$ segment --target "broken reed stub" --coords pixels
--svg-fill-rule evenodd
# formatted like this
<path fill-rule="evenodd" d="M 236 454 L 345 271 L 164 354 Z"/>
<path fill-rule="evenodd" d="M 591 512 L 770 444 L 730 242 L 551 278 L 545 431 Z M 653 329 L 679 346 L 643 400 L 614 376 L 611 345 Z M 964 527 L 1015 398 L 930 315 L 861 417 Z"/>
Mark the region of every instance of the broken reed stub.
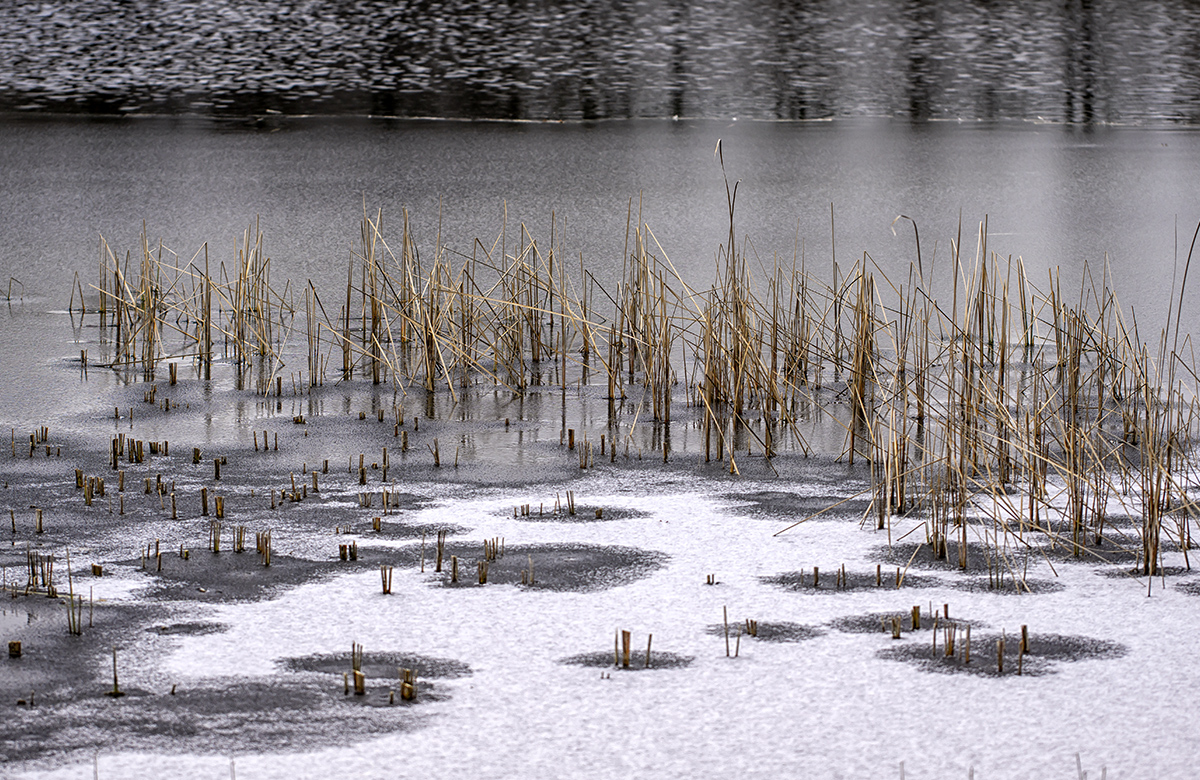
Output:
<path fill-rule="evenodd" d="M 122 697 L 126 694 L 119 688 L 117 668 L 117 652 L 114 645 L 112 654 L 113 658 L 113 686 L 111 690 L 106 692 L 105 695 L 114 698 L 118 698 Z"/>
<path fill-rule="evenodd" d="M 416 695 L 416 669 L 400 668 L 401 688 L 401 699 L 407 701 L 411 701 L 415 699 Z"/>

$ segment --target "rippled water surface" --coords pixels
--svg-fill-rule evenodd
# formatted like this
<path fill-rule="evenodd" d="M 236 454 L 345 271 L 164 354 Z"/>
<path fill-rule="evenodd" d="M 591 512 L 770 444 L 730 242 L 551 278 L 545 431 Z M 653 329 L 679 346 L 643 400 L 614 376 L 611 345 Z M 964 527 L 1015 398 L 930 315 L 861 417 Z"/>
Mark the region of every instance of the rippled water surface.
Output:
<path fill-rule="evenodd" d="M 268 111 L 542 119 L 579 119 L 682 116 L 787 119 L 869 116 L 1144 124 L 1195 122 L 1200 111 L 1200 19 L 1194 4 L 1180 0 L 1134 4 L 1107 0 L 1041 0 L 1023 3 L 839 0 L 808 3 L 771 2 L 689 3 L 678 0 L 534 2 L 265 2 L 248 4 L 226 0 L 143 2 L 6 2 L 0 10 L 0 108 L 106 112 L 178 112 L 236 114 Z"/>

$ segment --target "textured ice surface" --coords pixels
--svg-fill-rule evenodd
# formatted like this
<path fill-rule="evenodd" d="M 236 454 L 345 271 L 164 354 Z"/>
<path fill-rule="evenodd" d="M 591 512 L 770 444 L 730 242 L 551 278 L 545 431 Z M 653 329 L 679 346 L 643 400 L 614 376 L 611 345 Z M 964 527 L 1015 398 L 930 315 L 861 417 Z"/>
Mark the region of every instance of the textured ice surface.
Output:
<path fill-rule="evenodd" d="M 1149 598 L 1145 579 L 1105 577 L 1093 566 L 1056 563 L 1060 591 L 1018 597 L 950 588 L 863 589 L 816 599 L 762 582 L 763 577 L 816 566 L 874 571 L 873 549 L 885 539 L 850 516 L 835 522 L 807 523 L 775 538 L 780 525 L 738 514 L 717 485 L 687 476 L 666 487 L 659 475 L 628 472 L 587 477 L 572 487 L 592 505 L 638 510 L 630 519 L 588 524 L 531 523 L 511 518 L 511 506 L 527 499 L 503 488 L 446 498 L 409 515 L 411 521 L 473 526 L 472 538 L 505 537 L 507 544 L 617 544 L 664 552 L 671 561 L 650 576 L 609 589 L 579 593 L 530 590 L 512 584 L 459 589 L 428 587 L 434 575 L 411 568 L 395 571 L 392 595 L 381 595 L 378 572 L 367 570 L 295 588 L 270 601 L 206 606 L 195 620 L 225 625 L 224 631 L 179 631 L 128 666 L 128 685 L 215 684 L 278 674 L 280 659 L 347 652 L 354 641 L 370 653 L 403 653 L 450 659 L 470 666 L 471 675 L 442 681 L 447 698 L 427 704 L 418 728 L 365 739 L 348 730 L 337 747 L 245 753 L 234 738 L 198 756 L 105 752 L 97 758 L 101 778 L 229 777 L 229 756 L 242 778 L 446 776 L 608 778 L 772 777 L 869 778 L 907 778 L 965 777 L 972 766 L 979 778 L 1074 777 L 1076 752 L 1091 776 L 1115 778 L 1191 777 L 1200 676 L 1189 637 L 1197 605 L 1194 595 L 1156 583 Z M 888 634 L 839 632 L 826 624 L 851 615 L 909 612 L 918 603 L 926 613 L 949 603 L 952 616 L 1016 636 L 1025 624 L 1033 636 L 1055 634 L 1111 641 L 1126 647 L 1124 656 L 1058 664 L 1042 677 L 937 675 L 879 657 L 879 650 L 930 640 L 927 631 L 894 642 Z M 689 666 L 627 676 L 560 662 L 566 657 L 610 651 L 616 629 L 629 630 L 639 653 L 652 632 L 654 650 L 694 658 Z M 738 658 L 726 658 L 724 638 L 710 630 L 727 609 L 731 624 L 750 619 L 826 628 L 802 643 L 741 642 Z M 13 775 L 56 779 L 91 776 L 87 763 Z M 552 495 L 555 485 L 522 488 L 522 495 Z M 994 662 L 994 649 L 979 647 L 974 663 Z M 1044 563 L 1032 562 L 1031 575 L 1054 577 Z"/>

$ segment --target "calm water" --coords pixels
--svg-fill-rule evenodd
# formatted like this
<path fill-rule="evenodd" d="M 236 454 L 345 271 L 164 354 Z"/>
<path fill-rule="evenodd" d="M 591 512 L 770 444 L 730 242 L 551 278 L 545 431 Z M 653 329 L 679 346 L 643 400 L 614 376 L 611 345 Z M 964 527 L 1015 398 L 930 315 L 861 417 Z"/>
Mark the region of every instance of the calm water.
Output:
<path fill-rule="evenodd" d="M 1072 286 L 1085 262 L 1098 270 L 1108 260 L 1126 304 L 1152 308 L 1170 284 L 1178 223 L 1182 257 L 1200 211 L 1193 189 L 1200 171 L 1200 135 L 1189 130 L 1104 129 L 1076 130 L 1057 126 L 922 124 L 870 121 L 822 123 L 657 122 L 546 125 L 330 119 L 283 120 L 267 131 L 186 119 L 51 121 L 29 119 L 0 123 L 0 234 L 0 273 L 21 280 L 25 294 L 65 308 L 76 270 L 85 284 L 94 280 L 100 235 L 120 250 L 136 250 L 142 226 L 186 261 L 207 241 L 212 260 L 232 260 L 236 241 L 251 222 L 259 220 L 277 272 L 298 281 L 339 284 L 364 209 L 385 211 L 385 232 L 398 241 L 405 208 L 421 249 L 431 251 L 438 237 L 454 250 L 469 253 L 475 238 L 489 245 L 506 229 L 510 248 L 518 239 L 521 222 L 545 245 L 554 220 L 555 238 L 604 282 L 619 274 L 629 216 L 647 223 L 674 264 L 695 284 L 710 283 L 716 250 L 728 234 L 725 184 L 713 150 L 722 138 L 729 183 L 739 182 L 735 223 L 738 238 L 766 263 L 804 261 L 811 270 L 827 265 L 834 250 L 841 265 L 867 254 L 892 274 L 903 274 L 915 256 L 912 228 L 892 221 L 901 213 L 915 220 L 934 276 L 944 275 L 961 216 L 964 258 L 974 255 L 979 224 L 987 218 L 990 251 L 1023 258 L 1034 280 L 1045 279 L 1045 269 L 1060 268 Z"/>
<path fill-rule="evenodd" d="M 58 121 L 27 119 L 0 124 L 0 236 L 0 279 L 12 280 L 13 298 L 2 315 L 0 364 L 48 363 L 78 356 L 78 339 L 61 312 L 70 301 L 76 272 L 85 288 L 96 279 L 100 235 L 119 251 L 138 251 L 143 220 L 152 244 L 160 240 L 186 263 L 207 242 L 212 261 L 232 261 L 246 226 L 259 220 L 277 287 L 313 279 L 319 291 L 339 289 L 364 208 L 385 211 L 385 234 L 398 244 L 404 208 L 421 251 L 431 253 L 439 237 L 452 250 L 470 254 L 476 240 L 512 251 L 522 226 L 545 246 L 551 235 L 605 285 L 619 277 L 629 214 L 649 225 L 665 253 L 692 284 L 711 284 L 718 247 L 728 235 L 725 187 L 713 149 L 722 138 L 727 174 L 738 184 L 735 228 L 739 240 L 766 265 L 798 263 L 824 279 L 834 253 L 843 268 L 866 256 L 900 282 L 916 257 L 912 229 L 896 215 L 910 216 L 920 227 L 923 261 L 937 288 L 949 290 L 951 247 L 962 225 L 963 258 L 975 258 L 980 223 L 987 219 L 989 251 L 1023 259 L 1033 281 L 1043 283 L 1050 269 L 1060 269 L 1064 289 L 1078 291 L 1085 264 L 1098 276 L 1106 263 L 1123 306 L 1136 312 L 1144 334 L 1155 334 L 1165 322 L 1176 258 L 1183 259 L 1200 211 L 1193 188 L 1200 175 L 1200 134 L 1187 130 L 882 122 L 780 123 L 657 121 L 555 125 L 326 119 L 282 120 L 268 130 L 185 119 Z M 52 372 L 4 384 L 6 420 L 42 413 L 40 397 L 59 381 Z M 1194 282 L 1185 307 L 1184 330 L 1196 332 Z"/>

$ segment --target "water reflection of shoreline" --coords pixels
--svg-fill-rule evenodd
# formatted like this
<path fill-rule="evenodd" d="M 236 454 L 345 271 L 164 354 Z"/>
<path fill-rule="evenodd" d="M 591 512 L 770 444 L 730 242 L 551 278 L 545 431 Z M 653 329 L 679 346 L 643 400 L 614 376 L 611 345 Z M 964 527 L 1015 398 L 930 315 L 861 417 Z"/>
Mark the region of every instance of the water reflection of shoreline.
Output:
<path fill-rule="evenodd" d="M 61 0 L 29 9 L 0 8 L 0 108 L 106 113 L 152 112 L 213 114 L 324 113 L 565 120 L 672 116 L 807 119 L 869 115 L 919 119 L 1042 120 L 1068 123 L 1194 121 L 1197 115 L 1195 52 L 1200 15 L 1181 1 L 1162 7 L 1089 0 L 1013 4 L 904 1 L 879 5 L 831 0 L 816 4 L 738 2 L 694 5 L 676 0 L 639 4 L 580 1 L 551 4 L 485 3 L 383 5 L 362 0 L 297 8 L 279 1 L 245 6 L 217 0 L 194 5 L 172 2 L 133 5 L 109 0 L 83 4 Z"/>

